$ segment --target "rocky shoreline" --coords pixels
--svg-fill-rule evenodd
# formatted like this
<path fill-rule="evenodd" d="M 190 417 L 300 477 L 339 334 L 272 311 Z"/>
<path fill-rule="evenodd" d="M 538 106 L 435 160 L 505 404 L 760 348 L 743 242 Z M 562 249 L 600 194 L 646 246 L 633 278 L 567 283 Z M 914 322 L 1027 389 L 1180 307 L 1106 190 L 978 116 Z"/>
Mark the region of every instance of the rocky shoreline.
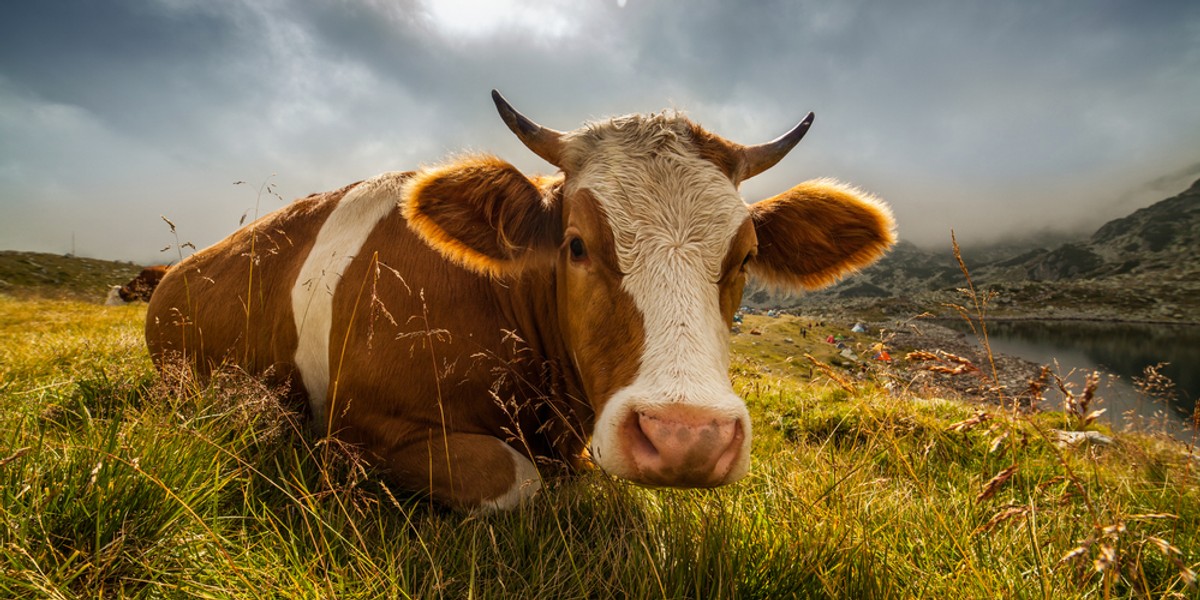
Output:
<path fill-rule="evenodd" d="M 1043 366 L 1017 356 L 988 351 L 981 342 L 970 334 L 953 329 L 933 320 L 917 320 L 893 329 L 882 323 L 873 323 L 874 327 L 886 330 L 890 346 L 896 349 L 896 371 L 902 380 L 908 380 L 908 384 L 931 394 L 944 394 L 948 392 L 963 398 L 1010 405 L 1015 401 L 1019 407 L 1028 408 L 1037 400 L 1035 392 L 1031 394 L 1030 383 L 1038 378 Z"/>

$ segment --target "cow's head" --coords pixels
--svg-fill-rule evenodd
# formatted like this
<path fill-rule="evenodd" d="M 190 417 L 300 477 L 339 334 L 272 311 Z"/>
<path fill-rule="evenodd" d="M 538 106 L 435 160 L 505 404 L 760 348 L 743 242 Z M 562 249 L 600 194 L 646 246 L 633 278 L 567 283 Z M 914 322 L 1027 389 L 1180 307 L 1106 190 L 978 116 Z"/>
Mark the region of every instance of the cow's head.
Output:
<path fill-rule="evenodd" d="M 560 324 L 575 367 L 596 414 L 590 449 L 594 460 L 609 473 L 646 485 L 709 487 L 736 481 L 748 471 L 751 428 L 745 404 L 733 391 L 729 378 L 728 333 L 749 274 L 776 288 L 795 290 L 821 287 L 879 258 L 895 240 L 891 212 L 872 196 L 830 180 L 810 180 L 774 197 L 748 206 L 739 194 L 738 183 L 774 165 L 799 141 L 813 120 L 811 114 L 787 135 L 761 146 L 742 146 L 712 135 L 681 115 L 625 116 L 564 133 L 541 127 L 515 111 L 497 92 L 492 93 L 502 118 L 527 147 L 562 171 L 560 177 L 531 179 L 497 158 L 470 159 L 420 173 L 406 189 L 405 214 L 411 226 L 431 245 L 467 268 L 496 277 L 513 277 L 531 269 L 554 270 Z"/>
<path fill-rule="evenodd" d="M 170 267 L 166 265 L 158 265 L 144 268 L 138 275 L 122 286 L 111 286 L 106 301 L 106 305 L 118 305 L 141 301 L 148 302 L 157 286 Z"/>

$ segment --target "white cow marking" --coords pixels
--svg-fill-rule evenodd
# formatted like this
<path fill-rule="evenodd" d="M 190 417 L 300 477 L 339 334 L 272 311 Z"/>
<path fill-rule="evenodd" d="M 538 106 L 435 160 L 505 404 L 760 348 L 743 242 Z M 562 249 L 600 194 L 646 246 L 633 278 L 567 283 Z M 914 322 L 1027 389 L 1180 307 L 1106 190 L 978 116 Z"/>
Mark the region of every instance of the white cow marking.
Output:
<path fill-rule="evenodd" d="M 514 482 L 505 493 L 493 499 L 482 501 L 481 508 L 485 511 L 505 511 L 514 508 L 524 501 L 532 497 L 542 486 L 541 478 L 537 469 L 530 460 L 497 438 L 496 442 L 506 450 L 512 458 L 514 466 Z"/>
<path fill-rule="evenodd" d="M 380 221 L 396 208 L 406 179 L 403 173 L 392 172 L 383 174 L 358 184 L 342 198 L 320 229 L 292 290 L 292 305 L 298 340 L 294 361 L 308 396 L 314 417 L 314 424 L 324 430 L 328 422 L 326 405 L 330 378 L 330 345 L 333 317 L 333 297 L 343 273 Z"/>
<path fill-rule="evenodd" d="M 111 286 L 106 297 L 105 306 L 119 306 L 127 304 L 120 296 L 119 291 L 120 293 L 121 286 Z"/>
<path fill-rule="evenodd" d="M 637 471 L 618 454 L 604 450 L 617 447 L 621 418 L 630 411 L 681 402 L 702 406 L 741 421 L 747 426 L 742 456 L 729 474 L 734 480 L 748 469 L 749 422 L 744 403 L 733 391 L 727 376 L 729 356 L 727 327 L 720 313 L 718 284 L 723 261 L 741 225 L 749 218 L 749 209 L 730 180 L 713 165 L 681 142 L 683 134 L 670 135 L 670 117 L 662 114 L 637 123 L 622 122 L 579 153 L 588 157 L 569 190 L 587 188 L 601 205 L 612 229 L 620 269 L 625 275 L 622 285 L 642 314 L 646 335 L 639 370 L 632 384 L 614 394 L 597 419 L 592 442 L 593 455 L 606 470 L 625 477 Z"/>

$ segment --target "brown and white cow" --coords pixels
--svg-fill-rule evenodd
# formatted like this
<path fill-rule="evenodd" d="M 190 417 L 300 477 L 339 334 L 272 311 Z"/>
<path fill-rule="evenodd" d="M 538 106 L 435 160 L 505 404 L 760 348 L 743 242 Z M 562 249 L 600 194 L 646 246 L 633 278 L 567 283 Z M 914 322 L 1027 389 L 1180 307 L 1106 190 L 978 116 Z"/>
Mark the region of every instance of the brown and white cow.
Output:
<path fill-rule="evenodd" d="M 805 134 L 813 115 L 774 142 L 749 147 L 726 141 L 678 114 L 629 115 L 563 133 L 542 127 L 520 115 L 494 90 L 493 98 L 506 124 L 531 150 L 561 170 L 552 177 L 528 177 L 494 156 L 474 156 L 414 172 L 395 172 L 295 201 L 180 263 L 166 276 L 150 304 L 146 330 L 149 349 L 160 365 L 178 353 L 203 374 L 223 362 L 289 379 L 307 400 L 319 428 L 362 447 L 397 483 L 458 507 L 510 508 L 540 489 L 539 465 L 582 465 L 585 455 L 607 473 L 649 486 L 710 487 L 737 481 L 749 469 L 751 430 L 747 409 L 730 384 L 728 334 L 748 273 L 779 289 L 822 287 L 880 257 L 895 240 L 890 210 L 867 194 L 830 180 L 812 180 L 751 206 L 738 193 L 738 183 L 776 164 Z"/>
<path fill-rule="evenodd" d="M 139 301 L 148 302 L 157 286 L 170 268 L 168 265 L 157 265 L 144 268 L 140 273 L 124 285 L 111 287 L 106 299 L 106 305 L 115 306 Z"/>

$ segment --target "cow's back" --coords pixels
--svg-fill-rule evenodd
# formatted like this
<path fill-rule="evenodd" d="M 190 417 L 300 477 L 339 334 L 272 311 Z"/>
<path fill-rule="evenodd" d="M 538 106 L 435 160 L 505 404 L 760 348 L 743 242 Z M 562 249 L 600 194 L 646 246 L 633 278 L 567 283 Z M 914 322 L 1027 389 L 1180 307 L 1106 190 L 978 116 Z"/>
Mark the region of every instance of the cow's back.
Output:
<path fill-rule="evenodd" d="M 322 224 L 352 185 L 339 190 L 302 198 L 260 219 L 223 240 L 185 259 L 164 276 L 149 303 L 146 325 L 146 337 L 150 353 L 161 368 L 169 364 L 189 365 L 202 379 L 222 365 L 235 365 L 253 374 L 270 373 L 282 382 L 293 376 L 292 358 L 297 342 L 290 292 Z"/>

